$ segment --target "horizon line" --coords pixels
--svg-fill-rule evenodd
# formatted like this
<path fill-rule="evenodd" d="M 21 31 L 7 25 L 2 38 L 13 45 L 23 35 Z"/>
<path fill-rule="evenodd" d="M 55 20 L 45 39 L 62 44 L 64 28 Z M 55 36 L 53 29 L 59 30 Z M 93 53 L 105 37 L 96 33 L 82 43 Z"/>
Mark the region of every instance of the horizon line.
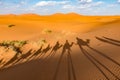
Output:
<path fill-rule="evenodd" d="M 120 16 L 120 15 L 116 14 L 117 15 L 113 14 L 105 14 L 107 15 L 103 14 L 100 15 L 96 14 L 91 15 L 93 14 L 89 15 L 91 14 L 82 14 L 74 12 L 70 12 L 66 13 L 58 12 L 59 13 L 48 14 L 44 14 L 32 13 L 4 13 L 6 14 L 0 13 L 0 16 L 5 15 L 17 15 L 15 16 L 24 15 L 28 15 L 28 14 L 42 16 L 50 16 L 58 14 L 65 15 L 71 14 L 75 14 L 81 16 Z"/>

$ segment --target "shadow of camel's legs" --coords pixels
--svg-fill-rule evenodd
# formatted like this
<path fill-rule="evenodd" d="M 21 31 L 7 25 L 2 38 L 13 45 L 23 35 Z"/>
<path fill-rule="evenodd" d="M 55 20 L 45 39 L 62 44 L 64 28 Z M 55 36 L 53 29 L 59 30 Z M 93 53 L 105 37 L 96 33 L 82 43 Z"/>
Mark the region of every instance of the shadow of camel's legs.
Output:
<path fill-rule="evenodd" d="M 18 58 L 17 56 L 17 52 L 16 55 L 5 64 L 0 68 L 3 68 L 12 63 Z"/>
<path fill-rule="evenodd" d="M 53 80 L 57 80 L 57 77 L 60 66 L 64 53 L 63 51 L 60 56 L 59 60 L 57 64 L 56 70 L 54 75 Z"/>
<path fill-rule="evenodd" d="M 87 47 L 97 53 L 111 61 L 120 67 L 120 63 L 119 63 L 110 57 L 99 51 L 89 46 L 87 46 Z"/>
<path fill-rule="evenodd" d="M 51 59 L 52 58 L 52 54 L 55 52 L 53 52 L 49 54 L 45 57 L 44 58 L 45 54 L 41 56 L 44 57 L 43 60 L 42 58 L 40 62 L 44 64 L 45 63 Z"/>
<path fill-rule="evenodd" d="M 90 56 L 90 52 L 89 54 L 85 49 L 82 48 L 85 53 L 93 59 L 99 64 L 103 67 L 110 73 L 118 80 L 120 80 L 120 78 L 113 73 L 112 71 L 99 61 L 94 57 L 91 55 Z"/>
<path fill-rule="evenodd" d="M 53 53 L 54 55 L 54 52 L 50 52 L 44 59 L 45 61 L 49 59 L 50 58 Z"/>
<path fill-rule="evenodd" d="M 104 39 L 97 37 L 96 38 L 96 39 L 101 41 L 107 43 L 117 46 L 120 46 L 120 44 L 115 43 Z"/>
<path fill-rule="evenodd" d="M 74 80 L 77 80 L 74 67 L 73 65 L 72 56 L 71 58 L 71 54 L 68 50 L 68 54 L 69 66 L 71 66 L 73 77 Z M 70 72 L 71 71 L 67 72 L 70 73 Z"/>
<path fill-rule="evenodd" d="M 100 71 L 107 80 L 110 80 L 100 67 L 94 62 L 95 61 L 91 59 L 90 56 L 87 55 L 84 50 L 81 46 L 79 46 L 82 52 L 87 59 L 90 60 L 91 63 Z"/>
<path fill-rule="evenodd" d="M 118 80 L 120 80 L 120 78 L 113 73 L 112 71 L 99 61 L 94 57 L 91 55 L 90 56 L 90 52 L 89 54 L 84 48 L 85 53 L 93 59 L 99 64 L 102 66 L 109 72 Z"/>
<path fill-rule="evenodd" d="M 71 80 L 71 74 L 70 65 L 71 67 L 70 61 L 69 54 L 68 52 L 67 59 L 68 63 L 67 61 L 68 66 L 67 64 L 68 70 L 68 80 Z"/>
<path fill-rule="evenodd" d="M 103 38 L 107 39 L 108 40 L 113 41 L 119 43 L 120 43 L 120 40 L 117 40 L 106 37 L 103 36 Z"/>

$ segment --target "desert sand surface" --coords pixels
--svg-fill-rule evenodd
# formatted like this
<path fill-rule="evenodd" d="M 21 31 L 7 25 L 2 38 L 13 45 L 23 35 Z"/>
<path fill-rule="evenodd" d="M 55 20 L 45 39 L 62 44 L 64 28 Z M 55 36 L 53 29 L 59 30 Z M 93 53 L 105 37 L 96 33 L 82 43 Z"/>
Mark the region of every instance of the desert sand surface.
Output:
<path fill-rule="evenodd" d="M 66 14 L 56 13 L 57 14 L 42 16 L 43 15 L 30 14 L 26 14 L 16 15 L 12 14 L 4 15 L 0 15 L 0 70 L 0 80 L 120 80 L 120 16 L 89 16 L 79 15 L 75 13 L 70 13 Z M 26 43 L 25 44 L 21 46 L 16 48 L 16 46 L 9 43 L 4 44 L 6 40 L 8 42 L 13 41 L 26 41 Z M 19 42 L 15 42 L 12 44 L 15 44 Z"/>

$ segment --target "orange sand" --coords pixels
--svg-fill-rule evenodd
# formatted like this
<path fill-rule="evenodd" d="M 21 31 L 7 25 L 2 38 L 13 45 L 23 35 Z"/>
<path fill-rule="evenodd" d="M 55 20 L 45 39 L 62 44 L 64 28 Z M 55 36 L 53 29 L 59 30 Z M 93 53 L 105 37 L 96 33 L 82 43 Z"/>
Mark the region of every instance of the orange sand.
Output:
<path fill-rule="evenodd" d="M 119 49 L 120 47 L 107 43 L 101 41 L 96 39 L 95 36 L 100 37 L 104 36 L 110 38 L 118 40 L 120 40 L 120 16 L 85 16 L 74 13 L 64 14 L 59 13 L 52 15 L 44 16 L 33 14 L 29 14 L 15 15 L 11 14 L 7 15 L 0 15 L 0 41 L 7 40 L 26 40 L 33 41 L 33 43 L 25 45 L 22 49 L 24 55 L 30 48 L 35 49 L 37 50 L 39 46 L 38 46 L 36 42 L 44 38 L 47 42 L 43 48 L 46 48 L 47 44 L 49 44 L 53 47 L 58 40 L 62 46 L 65 42 L 65 40 L 76 43 L 76 37 L 78 37 L 84 40 L 86 39 L 90 39 L 90 45 L 91 47 L 100 51 L 104 53 L 103 54 L 107 55 L 119 63 L 120 63 L 120 53 L 119 55 L 120 50 Z M 55 73 L 58 61 L 62 52 L 62 48 L 60 48 L 53 57 L 49 60 L 41 63 L 50 52 L 50 49 L 45 55 L 45 56 L 39 59 L 35 59 L 33 58 L 27 62 L 26 63 L 27 58 L 18 64 L 8 68 L 0 71 L 0 80 L 56 80 L 56 79 L 52 79 L 55 77 Z M 80 49 L 79 46 L 74 44 L 72 47 L 72 53 L 71 51 L 72 61 L 74 66 L 74 70 L 76 78 L 76 80 L 107 80 L 103 74 L 91 63 L 89 59 L 86 58 Z M 103 57 L 98 54 L 93 54 L 96 53 L 95 51 L 86 46 L 83 48 L 96 58 L 103 64 L 111 70 L 117 77 L 113 75 L 108 71 L 97 63 L 96 63 L 103 71 L 108 76 L 110 80 L 119 80 L 120 76 L 119 74 L 120 68 L 120 67 L 106 58 Z M 57 80 L 70 80 L 69 77 L 72 80 L 75 80 L 73 74 L 73 72 L 68 72 L 69 71 L 67 65 L 67 53 L 65 53 L 61 62 L 60 68 L 58 72 L 57 76 Z M 15 52 L 10 50 L 6 53 L 3 47 L 0 47 L 0 55 L 1 59 L 3 59 L 5 63 L 15 56 Z M 16 26 L 10 27 L 7 26 L 11 24 L 13 24 Z M 50 34 L 48 31 L 49 29 L 51 32 Z M 71 77 L 67 75 L 70 73 Z M 0 68 L 2 65 L 1 63 Z"/>

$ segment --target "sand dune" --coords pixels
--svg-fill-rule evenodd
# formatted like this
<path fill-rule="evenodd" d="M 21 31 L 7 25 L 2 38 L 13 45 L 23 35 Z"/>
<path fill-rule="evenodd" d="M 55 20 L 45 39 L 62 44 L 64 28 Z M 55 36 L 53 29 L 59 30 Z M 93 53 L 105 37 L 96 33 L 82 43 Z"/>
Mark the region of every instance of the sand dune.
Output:
<path fill-rule="evenodd" d="M 75 13 L 72 13 L 66 14 L 57 13 L 53 15 L 42 16 L 34 14 L 12 15 L 14 14 L 5 15 L 1 15 L 0 18 L 0 41 L 9 40 L 9 41 L 16 40 L 27 40 L 27 44 L 19 48 L 22 52 L 22 54 L 18 54 L 14 49 L 10 48 L 5 48 L 4 46 L 0 46 L 0 80 L 120 80 L 120 54 L 119 56 L 120 49 L 119 51 L 120 45 L 120 31 L 119 33 L 120 27 L 120 16 L 87 16 L 79 15 Z M 15 25 L 11 27 L 8 26 L 11 25 Z"/>

